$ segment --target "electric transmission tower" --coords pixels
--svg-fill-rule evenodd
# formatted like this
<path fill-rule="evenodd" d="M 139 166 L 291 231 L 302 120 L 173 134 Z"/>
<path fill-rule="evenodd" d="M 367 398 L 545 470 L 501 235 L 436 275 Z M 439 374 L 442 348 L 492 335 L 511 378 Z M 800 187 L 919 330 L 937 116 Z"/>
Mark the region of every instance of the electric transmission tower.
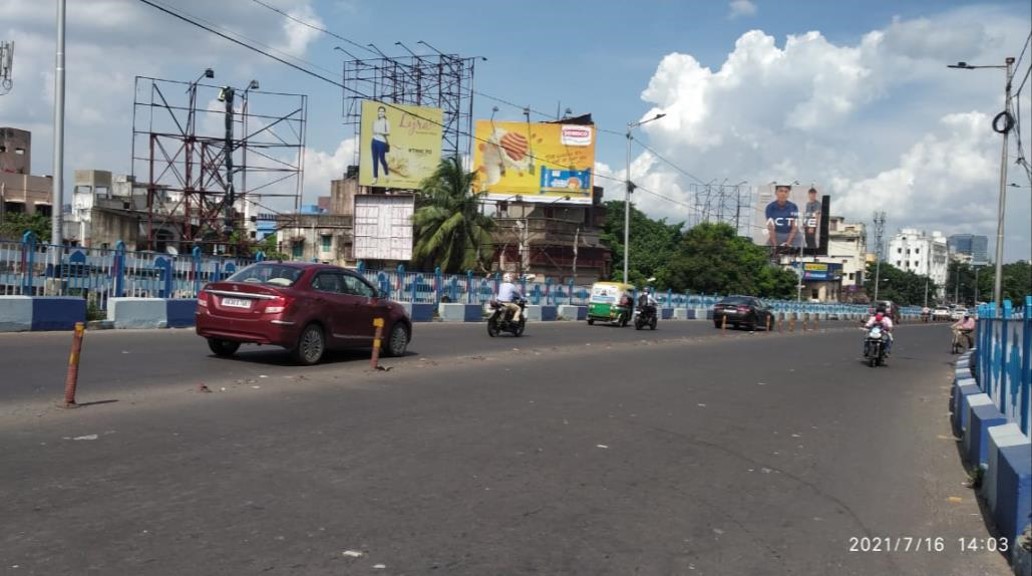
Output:
<path fill-rule="evenodd" d="M 13 86 L 13 64 L 14 42 L 8 42 L 0 41 L 0 95 L 4 95 L 10 92 Z"/>
<path fill-rule="evenodd" d="M 885 218 L 885 211 L 880 212 L 876 211 L 873 216 L 873 221 L 876 243 L 876 266 L 874 286 L 874 300 L 877 301 L 878 299 L 880 284 L 880 266 L 883 256 L 883 242 Z"/>

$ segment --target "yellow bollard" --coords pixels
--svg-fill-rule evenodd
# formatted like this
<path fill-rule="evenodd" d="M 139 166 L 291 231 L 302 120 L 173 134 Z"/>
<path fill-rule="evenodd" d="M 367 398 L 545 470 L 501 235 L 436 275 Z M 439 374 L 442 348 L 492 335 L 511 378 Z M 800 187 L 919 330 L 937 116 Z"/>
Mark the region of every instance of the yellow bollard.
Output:
<path fill-rule="evenodd" d="M 378 368 L 378 362 L 381 345 L 382 335 L 384 324 L 384 318 L 374 318 L 373 325 L 375 327 L 375 331 L 371 361 L 371 368 L 375 370 Z"/>

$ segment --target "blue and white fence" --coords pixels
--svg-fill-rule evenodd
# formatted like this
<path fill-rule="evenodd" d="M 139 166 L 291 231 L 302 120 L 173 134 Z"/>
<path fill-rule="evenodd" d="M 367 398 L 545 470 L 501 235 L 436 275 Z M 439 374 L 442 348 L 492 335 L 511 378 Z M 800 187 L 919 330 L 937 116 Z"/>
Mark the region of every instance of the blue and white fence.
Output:
<path fill-rule="evenodd" d="M 979 306 L 974 359 L 977 381 L 981 390 L 989 395 L 997 409 L 1011 422 L 1017 423 L 1025 437 L 1030 437 L 1030 416 L 1032 412 L 1032 296 L 1026 296 L 1021 312 L 1016 312 L 1010 301 L 1005 301 L 1001 314 L 993 304 Z"/>
<path fill-rule="evenodd" d="M 0 243 L 0 295 L 41 296 L 84 296 L 104 310 L 110 298 L 141 297 L 172 299 L 193 299 L 204 284 L 225 278 L 255 260 L 204 256 L 197 247 L 191 255 L 177 255 L 149 252 L 129 252 L 121 241 L 112 249 L 104 249 L 58 246 L 36 243 L 32 235 L 27 233 L 21 243 Z"/>
<path fill-rule="evenodd" d="M 135 297 L 171 299 L 193 299 L 206 283 L 225 279 L 240 268 L 262 259 L 261 253 L 254 259 L 201 255 L 199 247 L 190 254 L 178 255 L 150 252 L 129 252 L 121 241 L 112 249 L 55 246 L 39 243 L 28 232 L 20 242 L 0 243 L 0 295 L 43 296 L 85 296 L 101 310 L 107 310 L 109 298 Z M 483 304 L 495 293 L 500 282 L 500 275 L 480 276 L 470 273 L 455 275 L 442 273 L 439 269 L 431 272 L 408 271 L 402 266 L 388 270 L 372 270 L 359 263 L 358 270 L 386 296 L 397 301 L 418 304 L 460 303 Z M 590 286 L 562 283 L 547 278 L 535 282 L 520 281 L 532 305 L 555 306 L 564 305 L 585 306 L 590 298 Z M 825 318 L 867 313 L 866 305 L 766 300 L 774 313 L 820 315 Z M 656 294 L 662 309 L 710 310 L 722 295 L 682 294 L 667 291 Z M 904 314 L 916 316 L 920 309 L 904 309 Z"/>

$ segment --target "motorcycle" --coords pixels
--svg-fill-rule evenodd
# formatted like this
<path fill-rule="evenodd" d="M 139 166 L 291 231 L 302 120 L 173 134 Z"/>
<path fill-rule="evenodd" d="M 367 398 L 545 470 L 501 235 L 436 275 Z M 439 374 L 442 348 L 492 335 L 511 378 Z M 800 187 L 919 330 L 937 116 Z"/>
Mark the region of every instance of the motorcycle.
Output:
<path fill-rule="evenodd" d="M 526 303 L 526 299 L 520 299 L 513 302 L 519 306 L 521 313 L 519 322 L 514 322 L 512 318 L 512 312 L 503 304 L 496 300 L 491 300 L 489 305 L 493 312 L 488 319 L 487 326 L 487 330 L 490 337 L 494 337 L 503 332 L 507 332 L 517 337 L 522 335 L 525 329 L 526 321 L 525 311 Z"/>
<path fill-rule="evenodd" d="M 658 316 L 656 306 L 648 304 L 640 300 L 634 312 L 634 324 L 636 330 L 641 330 L 647 326 L 652 330 L 656 329 L 658 320 Z"/>
<path fill-rule="evenodd" d="M 873 367 L 885 364 L 885 348 L 889 335 L 880 325 L 876 324 L 867 331 L 864 343 L 864 357 L 867 361 L 869 366 Z"/>

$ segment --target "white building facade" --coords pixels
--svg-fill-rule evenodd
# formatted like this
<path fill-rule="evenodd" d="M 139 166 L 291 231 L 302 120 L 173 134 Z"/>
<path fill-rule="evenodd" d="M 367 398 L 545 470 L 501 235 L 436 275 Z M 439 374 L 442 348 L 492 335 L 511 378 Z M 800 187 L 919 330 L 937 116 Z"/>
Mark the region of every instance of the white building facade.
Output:
<path fill-rule="evenodd" d="M 913 229 L 901 229 L 889 242 L 889 248 L 884 257 L 885 261 L 902 270 L 912 272 L 916 274 L 929 276 L 936 285 L 940 287 L 945 285 L 947 278 L 947 271 L 949 256 L 947 239 L 940 231 L 934 231 L 929 235 L 924 231 Z"/>

